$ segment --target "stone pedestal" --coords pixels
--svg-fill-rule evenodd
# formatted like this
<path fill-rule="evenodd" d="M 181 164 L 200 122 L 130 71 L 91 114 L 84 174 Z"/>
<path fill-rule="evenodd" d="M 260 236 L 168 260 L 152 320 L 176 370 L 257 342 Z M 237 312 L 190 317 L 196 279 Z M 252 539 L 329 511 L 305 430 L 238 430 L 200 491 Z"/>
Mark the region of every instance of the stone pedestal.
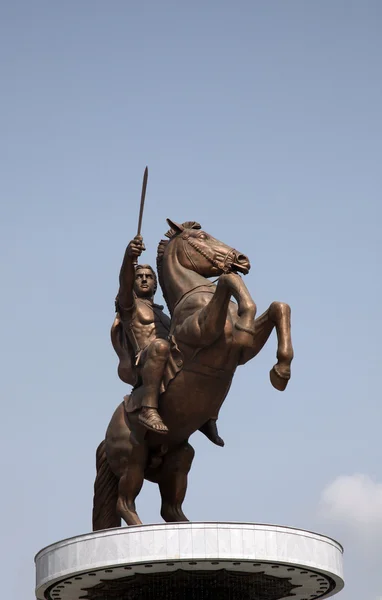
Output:
<path fill-rule="evenodd" d="M 291 597 L 297 600 L 310 600 L 328 597 L 343 589 L 342 560 L 342 547 L 331 538 L 294 528 L 246 523 L 195 523 L 184 523 L 145 525 L 107 530 L 83 535 L 58 542 L 40 551 L 36 557 L 37 582 L 36 597 L 40 600 L 193 600 L 276 600 Z"/>

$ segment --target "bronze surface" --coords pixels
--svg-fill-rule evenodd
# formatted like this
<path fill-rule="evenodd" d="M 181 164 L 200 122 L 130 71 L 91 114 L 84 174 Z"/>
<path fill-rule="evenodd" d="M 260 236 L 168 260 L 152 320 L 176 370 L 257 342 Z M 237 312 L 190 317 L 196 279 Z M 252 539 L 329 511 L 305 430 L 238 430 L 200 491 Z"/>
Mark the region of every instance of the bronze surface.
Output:
<path fill-rule="evenodd" d="M 156 285 L 155 272 L 147 265 L 134 265 L 144 248 L 142 236 L 136 236 L 127 246 L 120 273 L 120 287 L 116 302 L 117 313 L 112 329 L 112 342 L 119 358 L 118 372 L 121 379 L 135 388 L 116 409 L 97 452 L 97 473 L 94 492 L 93 530 L 119 526 L 121 518 L 129 525 L 141 524 L 134 503 L 145 478 L 158 484 L 162 500 L 161 515 L 166 522 L 187 521 L 182 509 L 187 486 L 187 477 L 195 453 L 188 440 L 195 431 L 200 430 L 217 445 L 224 445 L 215 428 L 219 411 L 228 393 L 236 368 L 254 358 L 262 349 L 275 327 L 277 335 L 277 361 L 270 373 L 271 384 L 280 391 L 285 389 L 290 377 L 290 365 L 293 358 L 289 305 L 275 301 L 260 317 L 256 318 L 256 306 L 240 274 L 247 274 L 250 268 L 249 259 L 242 253 L 212 237 L 195 222 L 179 224 L 169 220 L 170 229 L 158 246 L 157 265 L 159 282 L 170 313 L 171 319 L 153 301 Z"/>

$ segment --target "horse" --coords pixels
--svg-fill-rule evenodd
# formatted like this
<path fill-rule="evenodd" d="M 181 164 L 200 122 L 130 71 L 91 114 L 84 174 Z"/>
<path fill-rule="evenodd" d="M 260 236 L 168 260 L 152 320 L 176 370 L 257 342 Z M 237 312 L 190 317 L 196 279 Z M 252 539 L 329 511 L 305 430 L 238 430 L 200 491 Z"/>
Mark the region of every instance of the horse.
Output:
<path fill-rule="evenodd" d="M 236 368 L 245 364 L 260 352 L 275 327 L 277 334 L 277 361 L 270 372 L 271 383 L 277 390 L 284 391 L 291 375 L 290 367 L 293 356 L 291 336 L 290 307 L 283 302 L 273 302 L 261 316 L 256 319 L 256 306 L 241 276 L 250 272 L 250 262 L 246 256 L 204 232 L 196 221 L 179 224 L 167 218 L 170 229 L 158 246 L 157 265 L 159 281 L 171 315 L 171 328 L 169 337 L 177 349 L 177 370 L 159 398 L 160 415 L 170 431 L 165 435 L 146 430 L 138 424 L 136 413 L 126 411 L 129 396 L 116 408 L 108 427 L 105 438 L 98 447 L 96 457 L 97 472 L 94 486 L 93 531 L 121 526 L 121 518 L 129 525 L 141 524 L 135 502 L 145 479 L 158 484 L 161 496 L 161 515 L 165 522 L 188 521 L 182 509 L 187 487 L 187 479 L 195 452 L 188 438 L 212 418 L 216 420 L 220 409 L 229 391 Z M 216 283 L 208 278 L 218 278 Z"/>

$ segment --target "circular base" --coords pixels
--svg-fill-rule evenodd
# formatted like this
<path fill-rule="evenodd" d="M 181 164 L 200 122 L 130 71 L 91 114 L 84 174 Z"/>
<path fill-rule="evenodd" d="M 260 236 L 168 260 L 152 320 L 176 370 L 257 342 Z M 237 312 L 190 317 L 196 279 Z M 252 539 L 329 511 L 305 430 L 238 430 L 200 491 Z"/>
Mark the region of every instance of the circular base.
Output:
<path fill-rule="evenodd" d="M 113 600 L 147 599 L 172 600 L 180 598 L 191 600 L 207 599 L 278 600 L 292 596 L 297 600 L 310 600 L 329 597 L 343 588 L 342 565 L 342 546 L 327 537 L 297 529 L 267 525 L 232 523 L 174 523 L 113 529 L 80 536 L 56 543 L 40 551 L 36 556 L 37 582 L 36 595 L 39 600 Z"/>

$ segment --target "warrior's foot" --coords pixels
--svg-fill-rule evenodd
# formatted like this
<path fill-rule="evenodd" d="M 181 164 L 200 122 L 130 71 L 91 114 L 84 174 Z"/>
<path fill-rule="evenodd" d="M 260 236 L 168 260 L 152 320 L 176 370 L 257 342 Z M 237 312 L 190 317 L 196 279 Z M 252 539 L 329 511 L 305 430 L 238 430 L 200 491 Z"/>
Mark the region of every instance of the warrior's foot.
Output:
<path fill-rule="evenodd" d="M 291 375 L 289 366 L 283 366 L 277 363 L 270 372 L 270 380 L 274 388 L 280 391 L 284 391 L 286 388 Z"/>
<path fill-rule="evenodd" d="M 167 434 L 168 429 L 163 422 L 158 412 L 155 408 L 147 407 L 143 406 L 141 410 L 138 417 L 138 421 L 148 429 L 157 433 Z"/>
<path fill-rule="evenodd" d="M 224 440 L 219 436 L 216 423 L 216 419 L 210 419 L 199 429 L 210 441 L 222 448 L 225 444 Z"/>

